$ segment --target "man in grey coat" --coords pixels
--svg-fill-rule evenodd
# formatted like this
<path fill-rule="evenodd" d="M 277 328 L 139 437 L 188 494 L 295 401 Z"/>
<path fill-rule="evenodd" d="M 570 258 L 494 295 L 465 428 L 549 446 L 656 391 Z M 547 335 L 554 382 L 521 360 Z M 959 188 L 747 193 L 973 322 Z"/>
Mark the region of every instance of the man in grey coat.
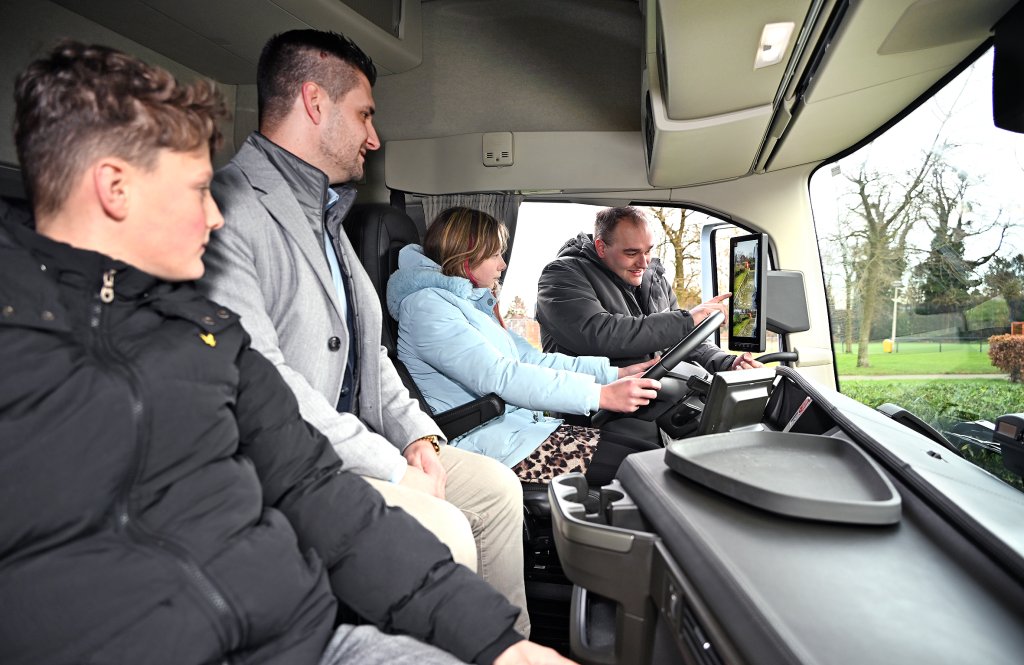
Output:
<path fill-rule="evenodd" d="M 556 259 L 546 266 L 538 282 L 537 317 L 540 324 L 544 351 L 578 355 L 608 356 L 613 365 L 623 366 L 649 359 L 673 346 L 715 310 L 727 315 L 725 301 L 731 294 L 723 294 L 689 310 L 679 309 L 675 295 L 663 275 L 664 271 L 659 260 L 650 256 L 655 241 L 649 222 L 639 209 L 632 207 L 602 209 L 596 216 L 593 240 L 584 233 L 566 242 Z M 710 372 L 761 366 L 749 353 L 737 356 L 727 353 L 706 340 L 688 359 Z"/>
<path fill-rule="evenodd" d="M 206 257 L 207 273 L 202 285 L 210 296 L 239 312 L 254 347 L 272 361 L 297 396 L 303 417 L 326 434 L 349 470 L 364 475 L 389 503 L 408 511 L 449 546 L 456 560 L 475 569 L 521 610 L 516 629 L 529 635 L 523 578 L 521 485 L 509 469 L 492 459 L 447 446 L 438 426 L 413 402 L 381 345 L 382 315 L 376 294 L 341 226 L 356 196 L 350 183 L 361 179 L 366 151 L 381 147 L 372 122 L 374 107 L 371 88 L 377 74 L 371 61 L 353 42 L 338 34 L 303 29 L 274 36 L 265 46 L 258 66 L 259 130 L 250 135 L 231 162 L 217 173 L 211 188 L 225 218 L 225 227 L 212 238 Z"/>

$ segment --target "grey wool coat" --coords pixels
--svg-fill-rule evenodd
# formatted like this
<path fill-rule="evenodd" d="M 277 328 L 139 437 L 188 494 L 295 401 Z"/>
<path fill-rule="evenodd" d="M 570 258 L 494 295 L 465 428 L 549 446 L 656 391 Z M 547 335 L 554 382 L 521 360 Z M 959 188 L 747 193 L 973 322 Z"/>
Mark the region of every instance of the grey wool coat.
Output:
<path fill-rule="evenodd" d="M 199 285 L 211 298 L 240 313 L 243 326 L 252 337 L 252 345 L 275 365 L 298 398 L 302 416 L 326 435 L 350 472 L 388 480 L 406 467 L 400 451 L 417 438 L 430 434 L 441 435 L 440 430 L 410 397 L 381 343 L 382 315 L 378 297 L 340 224 L 355 198 L 352 188 L 340 188 L 341 199 L 326 213 L 326 223 L 349 286 L 357 340 L 350 340 L 323 246 L 324 208 L 328 195 L 327 175 L 255 132 L 249 136 L 231 162 L 217 172 L 211 189 L 225 219 L 225 226 L 214 233 L 205 257 L 207 272 Z M 358 344 L 358 416 L 336 411 L 351 342 Z"/>

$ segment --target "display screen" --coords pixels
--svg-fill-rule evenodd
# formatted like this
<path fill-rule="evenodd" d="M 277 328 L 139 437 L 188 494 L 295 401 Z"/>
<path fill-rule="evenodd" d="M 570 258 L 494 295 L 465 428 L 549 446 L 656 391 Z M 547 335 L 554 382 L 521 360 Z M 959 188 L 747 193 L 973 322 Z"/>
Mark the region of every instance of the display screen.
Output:
<path fill-rule="evenodd" d="M 731 294 L 729 312 L 729 345 L 730 350 L 760 352 L 765 351 L 765 328 L 766 318 L 764 310 L 765 278 L 767 269 L 766 260 L 766 239 L 762 233 L 730 239 L 730 288 Z"/>

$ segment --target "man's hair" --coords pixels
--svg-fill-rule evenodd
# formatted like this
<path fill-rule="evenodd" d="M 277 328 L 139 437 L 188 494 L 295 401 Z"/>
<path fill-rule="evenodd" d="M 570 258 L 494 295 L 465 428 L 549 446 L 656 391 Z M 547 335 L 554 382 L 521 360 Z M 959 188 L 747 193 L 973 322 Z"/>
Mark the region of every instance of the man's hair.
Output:
<path fill-rule="evenodd" d="M 217 121 L 228 116 L 222 97 L 210 81 L 200 81 L 187 85 L 180 84 L 169 72 L 108 47 L 65 41 L 58 44 L 49 55 L 32 62 L 16 80 L 14 139 L 26 189 L 36 214 L 55 214 L 65 201 L 72 182 L 91 161 L 103 156 L 115 156 L 146 169 L 154 168 L 161 148 L 187 153 L 207 145 L 212 155 L 222 141 Z"/>
<path fill-rule="evenodd" d="M 632 206 L 623 206 L 603 209 L 597 213 L 595 221 L 594 240 L 601 239 L 607 244 L 612 244 L 611 239 L 618 224 L 624 220 L 628 220 L 637 225 L 649 223 L 646 217 L 639 209 Z"/>
<path fill-rule="evenodd" d="M 261 129 L 272 129 L 287 116 L 304 82 L 313 81 L 324 87 L 332 100 L 337 100 L 357 85 L 359 72 L 365 75 L 372 87 L 376 82 L 376 69 L 370 58 L 350 39 L 338 33 L 308 29 L 287 31 L 269 38 L 262 51 L 257 68 L 258 120 Z"/>
<path fill-rule="evenodd" d="M 453 207 L 441 212 L 427 230 L 423 246 L 425 255 L 441 266 L 441 272 L 446 275 L 470 278 L 466 271 L 467 264 L 471 266 L 477 264 L 499 252 L 503 253 L 507 247 L 508 231 L 504 224 L 485 212 L 465 207 Z"/>

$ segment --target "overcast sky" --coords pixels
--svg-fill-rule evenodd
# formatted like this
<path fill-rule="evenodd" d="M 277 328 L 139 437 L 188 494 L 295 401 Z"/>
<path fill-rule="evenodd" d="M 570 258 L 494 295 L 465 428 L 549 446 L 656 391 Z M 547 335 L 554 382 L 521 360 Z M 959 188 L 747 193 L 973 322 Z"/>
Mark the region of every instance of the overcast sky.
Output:
<path fill-rule="evenodd" d="M 975 202 L 969 215 L 979 220 L 995 218 L 1016 220 L 1018 224 L 1024 223 L 1024 207 L 1020 193 L 1024 186 L 1024 135 L 996 128 L 992 122 L 991 89 L 992 56 L 990 51 L 939 93 L 889 131 L 861 150 L 838 162 L 844 172 L 855 173 L 866 159 L 868 167 L 895 173 L 919 164 L 924 151 L 930 146 L 949 108 L 956 110 L 943 129 L 943 135 L 959 146 L 952 152 L 952 162 L 977 182 L 968 192 L 968 199 Z M 838 218 L 836 195 L 848 183 L 842 175 L 833 175 L 831 168 L 821 168 L 811 179 L 812 202 L 819 238 L 836 232 Z M 993 232 L 968 241 L 966 254 L 969 259 L 990 253 L 998 244 L 998 232 Z M 1011 229 L 999 254 L 1009 256 L 1024 251 L 1024 226 Z M 926 249 L 931 239 L 929 230 L 923 224 L 909 239 L 919 248 Z M 845 307 L 840 280 L 832 282 L 838 308 Z M 922 255 L 911 256 L 911 265 L 920 261 Z"/>

